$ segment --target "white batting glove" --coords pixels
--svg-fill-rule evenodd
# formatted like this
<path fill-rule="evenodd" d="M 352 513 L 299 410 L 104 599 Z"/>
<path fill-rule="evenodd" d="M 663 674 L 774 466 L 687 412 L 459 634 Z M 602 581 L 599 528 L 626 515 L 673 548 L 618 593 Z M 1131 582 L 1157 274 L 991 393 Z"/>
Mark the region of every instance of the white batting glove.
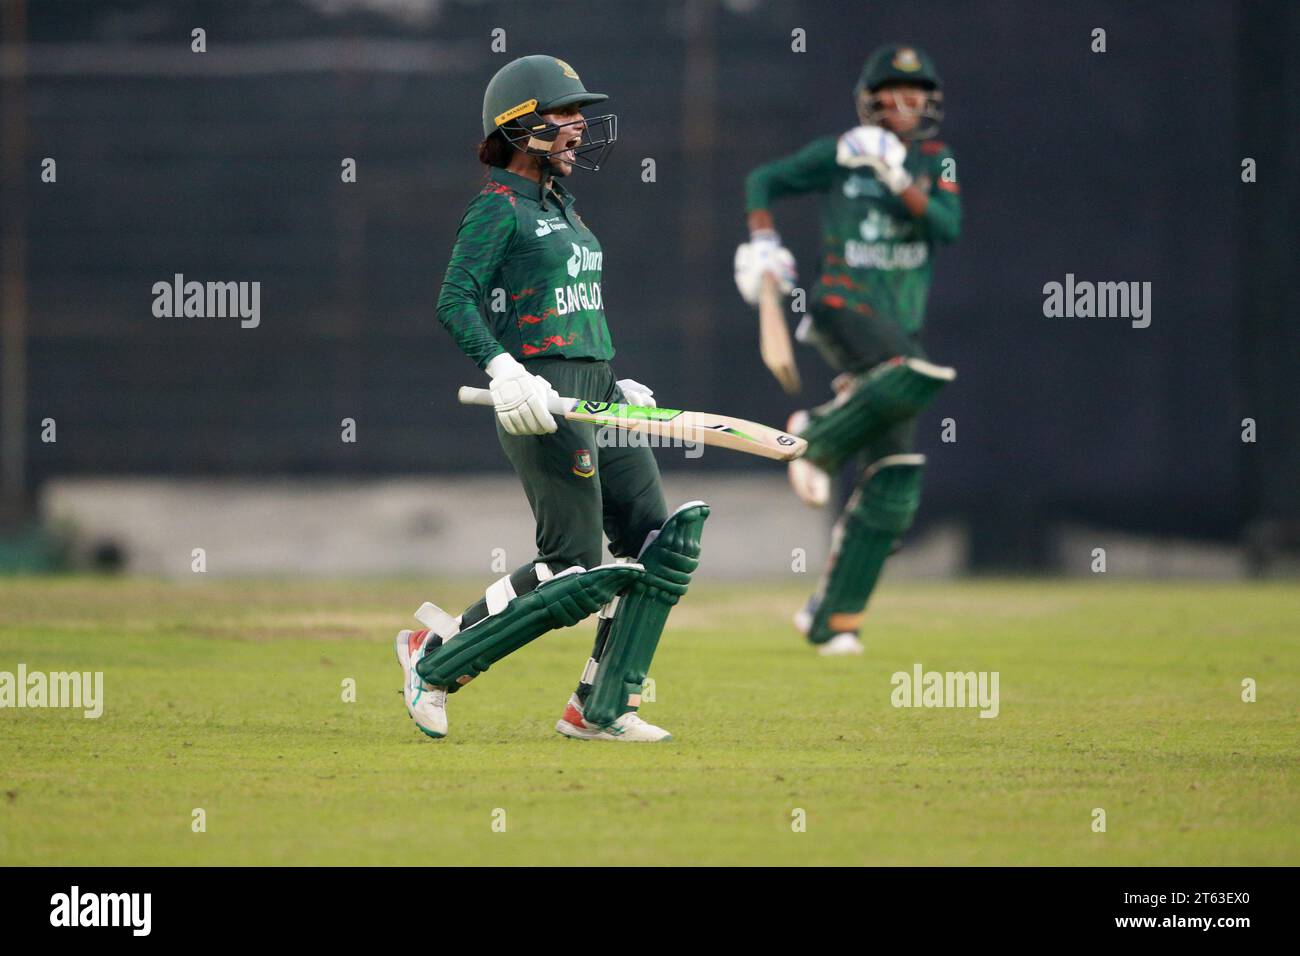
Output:
<path fill-rule="evenodd" d="M 558 426 L 547 406 L 548 397 L 559 396 L 544 378 L 530 373 L 511 355 L 504 353 L 490 360 L 485 368 L 491 379 L 490 387 L 498 420 L 508 434 L 518 436 L 554 433 Z"/>
<path fill-rule="evenodd" d="M 836 158 L 839 165 L 849 168 L 870 168 L 891 193 L 898 195 L 911 185 L 912 177 L 903 166 L 907 155 L 907 146 L 893 133 L 879 126 L 859 126 L 843 134 L 838 140 Z"/>
<path fill-rule="evenodd" d="M 653 397 L 653 392 L 650 388 L 631 379 L 624 379 L 616 382 L 624 397 L 627 404 L 645 407 L 658 407 Z"/>
<path fill-rule="evenodd" d="M 735 283 L 742 297 L 749 305 L 758 306 L 763 276 L 769 274 L 775 278 L 783 294 L 787 294 L 793 289 L 796 278 L 795 260 L 790 251 L 782 246 L 778 234 L 770 229 L 753 233 L 750 242 L 741 244 L 736 251 L 734 262 Z"/>

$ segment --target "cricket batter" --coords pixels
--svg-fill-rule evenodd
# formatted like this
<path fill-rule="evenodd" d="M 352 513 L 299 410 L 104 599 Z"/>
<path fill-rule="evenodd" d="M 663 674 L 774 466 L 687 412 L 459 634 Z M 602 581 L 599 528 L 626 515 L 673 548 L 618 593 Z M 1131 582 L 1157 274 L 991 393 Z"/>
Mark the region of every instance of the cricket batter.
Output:
<path fill-rule="evenodd" d="M 794 620 L 822 654 L 859 654 L 863 611 L 896 540 L 910 527 L 919 503 L 925 456 L 913 452 L 913 419 L 956 373 L 926 361 L 919 341 L 936 245 L 954 241 L 960 232 L 960 203 L 955 161 L 947 146 L 935 138 L 942 115 L 940 81 L 931 58 L 913 46 L 889 45 L 870 54 L 854 91 L 860 125 L 842 135 L 817 139 L 793 155 L 755 169 L 745 182 L 750 241 L 738 248 L 735 260 L 736 283 L 744 300 L 757 305 L 764 274 L 772 274 L 785 293 L 794 288 L 794 257 L 781 245 L 770 209 L 774 199 L 816 193 L 820 202 L 824 261 L 797 338 L 814 343 L 838 375 L 833 385 L 837 397 L 818 408 L 793 414 L 787 428 L 810 442 L 806 456 L 790 464 L 791 482 L 802 501 L 822 507 L 829 498 L 830 476 L 854 456 L 865 467 L 833 533 L 831 559 L 816 593 Z"/>
<path fill-rule="evenodd" d="M 536 521 L 537 557 L 489 587 L 483 597 L 455 618 L 428 602 L 415 614 L 423 629 L 398 632 L 394 647 L 403 671 L 406 708 L 420 730 L 435 739 L 447 735 L 446 698 L 507 655 L 554 628 L 571 626 L 599 611 L 596 645 L 556 730 L 568 738 L 660 742 L 671 736 L 637 715 L 641 691 L 668 614 L 687 589 L 699 559 L 701 530 L 710 508 L 699 500 L 667 513 L 656 463 L 648 446 L 598 447 L 595 425 L 556 420 L 546 405 L 550 395 L 654 406 L 652 390 L 630 379 L 618 380 L 609 362 L 615 355 L 602 301 L 602 246 L 574 207 L 573 195 L 561 184 L 576 168 L 596 170 L 617 135 L 614 114 L 585 119 L 580 109 L 609 97 L 588 91 L 570 64 L 550 56 L 535 55 L 513 60 L 495 74 L 484 93 L 479 159 L 487 168 L 486 181 L 462 219 L 437 303 L 437 317 L 459 347 L 490 379 L 498 440 L 521 481 Z M 608 536 L 614 563 L 602 563 L 602 530 Z"/>

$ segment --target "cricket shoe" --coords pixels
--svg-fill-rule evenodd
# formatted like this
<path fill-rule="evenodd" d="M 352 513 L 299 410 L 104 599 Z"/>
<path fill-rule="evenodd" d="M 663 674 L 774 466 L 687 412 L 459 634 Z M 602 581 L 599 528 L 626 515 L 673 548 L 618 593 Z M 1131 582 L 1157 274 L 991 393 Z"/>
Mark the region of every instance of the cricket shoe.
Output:
<path fill-rule="evenodd" d="M 429 629 L 399 631 L 395 639 L 395 653 L 402 668 L 404 681 L 403 692 L 408 714 L 422 732 L 433 739 L 446 737 L 448 726 L 446 710 L 447 687 L 430 685 L 419 676 L 416 665 L 427 650 L 431 650 L 441 643 L 440 639 Z"/>
<path fill-rule="evenodd" d="M 557 732 L 570 738 L 584 740 L 616 740 L 632 742 L 660 742 L 672 740 L 671 733 L 647 722 L 635 712 L 629 712 L 622 715 L 611 724 L 603 728 L 587 723 L 583 717 L 582 704 L 577 695 L 572 694 L 563 715 L 556 725 Z"/>
<path fill-rule="evenodd" d="M 849 632 L 834 634 L 829 641 L 815 646 L 820 656 L 848 656 L 861 655 L 864 651 L 864 645 L 856 634 Z M 816 596 L 810 598 L 807 604 L 793 615 L 793 621 L 797 630 L 806 637 L 810 633 L 817 606 Z"/>
<path fill-rule="evenodd" d="M 829 474 L 805 458 L 798 458 L 788 462 L 788 474 L 790 483 L 798 498 L 808 506 L 816 508 L 824 507 L 829 500 L 831 483 Z M 798 410 L 791 415 L 787 423 L 787 432 L 797 435 L 809 424 L 810 416 L 806 410 Z"/>
<path fill-rule="evenodd" d="M 830 640 L 817 646 L 817 653 L 822 656 L 854 656 L 863 654 L 864 646 L 856 634 L 846 632 L 834 635 Z"/>

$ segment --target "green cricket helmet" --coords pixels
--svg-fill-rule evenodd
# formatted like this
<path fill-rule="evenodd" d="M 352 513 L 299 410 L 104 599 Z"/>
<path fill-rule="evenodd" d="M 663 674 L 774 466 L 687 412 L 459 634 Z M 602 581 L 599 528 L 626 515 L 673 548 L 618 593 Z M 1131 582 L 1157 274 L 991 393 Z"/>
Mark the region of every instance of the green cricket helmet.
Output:
<path fill-rule="evenodd" d="M 860 120 L 864 125 L 879 125 L 884 108 L 878 95 L 881 90 L 900 85 L 919 86 L 927 92 L 912 139 L 927 139 L 937 135 L 943 116 L 941 83 L 933 61 L 926 53 L 913 46 L 898 44 L 890 44 L 877 49 L 868 57 L 854 91 L 854 98 Z"/>
<path fill-rule="evenodd" d="M 607 94 L 588 91 L 577 73 L 567 62 L 548 55 L 531 55 L 515 59 L 501 68 L 490 81 L 484 95 L 482 118 L 485 138 L 498 132 L 517 148 L 532 155 L 547 157 L 555 140 L 571 123 L 558 125 L 543 119 L 542 114 L 570 107 L 580 107 L 608 100 Z M 573 166 L 595 171 L 616 138 L 616 115 L 607 114 L 585 119 L 586 125 L 582 144 L 574 150 Z"/>

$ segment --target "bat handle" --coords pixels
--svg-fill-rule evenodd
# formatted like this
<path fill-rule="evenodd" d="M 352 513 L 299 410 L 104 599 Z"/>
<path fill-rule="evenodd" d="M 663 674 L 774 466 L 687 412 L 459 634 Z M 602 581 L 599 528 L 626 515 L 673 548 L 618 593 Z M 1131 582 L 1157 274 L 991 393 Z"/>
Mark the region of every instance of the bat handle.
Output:
<path fill-rule="evenodd" d="M 461 404 L 468 405 L 478 405 L 493 406 L 494 402 L 489 389 L 466 386 L 461 386 L 458 391 L 458 399 Z"/>
<path fill-rule="evenodd" d="M 490 389 L 467 386 L 461 386 L 458 391 L 458 399 L 461 404 L 470 405 L 478 405 L 491 407 L 495 404 Z M 564 415 L 573 409 L 577 403 L 576 399 L 560 397 L 550 395 L 547 401 L 548 410 L 554 415 Z"/>

